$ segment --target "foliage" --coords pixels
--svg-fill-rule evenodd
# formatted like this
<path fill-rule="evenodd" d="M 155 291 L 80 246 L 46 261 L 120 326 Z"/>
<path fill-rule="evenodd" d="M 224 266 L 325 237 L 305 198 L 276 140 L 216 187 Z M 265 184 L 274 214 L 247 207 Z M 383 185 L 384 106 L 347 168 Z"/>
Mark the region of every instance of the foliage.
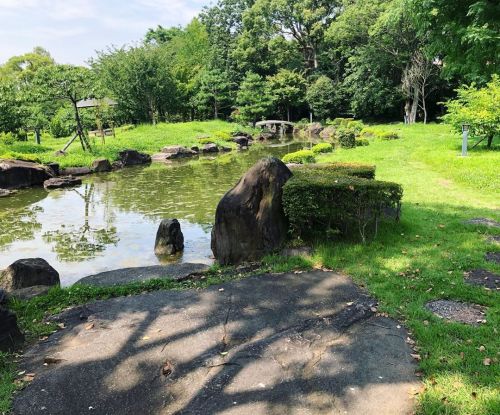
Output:
<path fill-rule="evenodd" d="M 261 118 L 269 114 L 272 104 L 272 98 L 269 94 L 264 79 L 259 75 L 248 71 L 241 85 L 237 95 L 237 101 L 239 113 L 239 118 L 243 121 L 252 122 L 254 125 Z"/>
<path fill-rule="evenodd" d="M 284 156 L 283 155 L 282 161 L 285 163 L 294 163 L 301 164 L 314 163 L 315 161 L 315 154 L 313 151 L 304 149 L 305 150 L 300 150 L 295 152 L 289 153 Z"/>
<path fill-rule="evenodd" d="M 368 139 L 364 138 L 356 138 L 355 140 L 356 146 L 368 146 L 370 143 Z"/>
<path fill-rule="evenodd" d="M 231 86 L 226 73 L 216 70 L 202 71 L 197 81 L 198 83 L 197 87 L 198 91 L 194 99 L 194 105 L 200 114 L 210 114 L 213 118 L 217 119 L 222 111 L 228 112 L 229 107 L 232 102 L 231 91 Z"/>
<path fill-rule="evenodd" d="M 319 119 L 326 119 L 333 113 L 336 102 L 336 88 L 334 82 L 326 76 L 321 76 L 308 88 L 306 96 L 307 101 L 311 109 Z"/>
<path fill-rule="evenodd" d="M 339 143 L 343 148 L 354 148 L 356 145 L 355 139 L 356 137 L 356 132 L 355 130 L 348 127 L 344 127 L 340 126 L 336 131 L 335 136 Z"/>
<path fill-rule="evenodd" d="M 385 131 L 378 133 L 376 136 L 384 140 L 395 140 L 400 138 L 399 134 L 397 132 L 391 131 Z"/>
<path fill-rule="evenodd" d="M 320 175 L 325 172 L 340 175 L 346 176 L 350 176 L 367 179 L 375 179 L 375 166 L 369 164 L 357 163 L 337 162 L 332 163 L 321 163 L 311 164 L 307 166 L 307 171 L 313 173 Z M 301 166 L 296 168 L 303 168 Z M 295 170 L 295 166 L 293 169 Z"/>
<path fill-rule="evenodd" d="M 333 147 L 331 144 L 327 143 L 318 143 L 311 148 L 312 152 L 316 154 L 324 153 L 328 153 L 333 151 Z"/>
<path fill-rule="evenodd" d="M 304 102 L 306 90 L 306 80 L 302 74 L 286 69 L 280 69 L 275 76 L 267 77 L 267 85 L 269 89 L 269 95 L 273 97 L 274 102 L 279 108 L 283 109 L 287 120 L 290 121 L 290 107 L 297 107 Z"/>
<path fill-rule="evenodd" d="M 489 83 L 483 88 L 478 89 L 473 85 L 469 87 L 465 86 L 457 90 L 458 98 L 446 102 L 447 109 L 447 113 L 443 118 L 445 122 L 449 124 L 459 133 L 462 128 L 462 124 L 469 124 L 473 135 L 480 136 L 486 136 L 489 140 L 488 145 L 491 146 L 492 141 L 495 136 L 500 134 L 500 77 L 496 74 Z"/>
<path fill-rule="evenodd" d="M 402 189 L 400 185 L 392 183 L 341 175 L 333 170 L 326 168 L 319 175 L 317 168 L 310 170 L 306 167 L 301 169 L 295 169 L 293 177 L 285 184 L 283 192 L 283 206 L 290 223 L 291 234 L 303 237 L 309 237 L 320 234 L 327 237 L 330 232 L 340 231 L 344 234 L 349 234 L 356 227 L 364 243 L 367 238 L 367 228 L 370 223 L 374 225 L 376 235 L 378 222 L 384 210 L 390 208 L 399 212 L 402 195 Z"/>
<path fill-rule="evenodd" d="M 16 85 L 13 81 L 0 81 L 0 132 L 15 132 L 23 126 L 23 113 L 21 105 L 21 100 Z"/>

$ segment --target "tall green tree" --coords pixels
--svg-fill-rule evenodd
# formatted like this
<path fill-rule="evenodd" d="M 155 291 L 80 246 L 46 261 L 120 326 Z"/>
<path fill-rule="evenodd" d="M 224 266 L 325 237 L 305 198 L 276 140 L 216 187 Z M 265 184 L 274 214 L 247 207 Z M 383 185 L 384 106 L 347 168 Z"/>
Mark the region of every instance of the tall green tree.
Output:
<path fill-rule="evenodd" d="M 285 114 L 289 122 L 291 118 L 291 108 L 297 107 L 304 103 L 307 85 L 306 80 L 302 74 L 297 72 L 285 69 L 281 69 L 276 75 L 267 78 L 267 84 L 270 96 L 273 97 L 274 102 Z"/>
<path fill-rule="evenodd" d="M 248 72 L 240 86 L 237 96 L 237 101 L 239 117 L 243 121 L 255 123 L 270 113 L 273 105 L 273 99 L 269 94 L 266 85 L 265 79 L 259 75 L 251 72 Z"/>
<path fill-rule="evenodd" d="M 335 112 L 336 96 L 336 87 L 334 82 L 326 76 L 321 76 L 308 88 L 306 98 L 313 113 L 321 120 L 325 120 Z"/>
<path fill-rule="evenodd" d="M 219 118 L 221 111 L 228 112 L 231 107 L 232 100 L 231 97 L 231 86 L 226 73 L 215 70 L 208 70 L 201 73 L 198 80 L 199 84 L 198 88 L 198 92 L 194 99 L 196 109 L 202 114 L 210 114 L 215 119 Z"/>

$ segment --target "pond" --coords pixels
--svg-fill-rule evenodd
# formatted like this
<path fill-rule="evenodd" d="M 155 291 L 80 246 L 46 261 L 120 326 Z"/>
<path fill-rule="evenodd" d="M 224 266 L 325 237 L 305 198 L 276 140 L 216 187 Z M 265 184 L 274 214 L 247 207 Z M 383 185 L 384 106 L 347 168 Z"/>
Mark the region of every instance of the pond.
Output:
<path fill-rule="evenodd" d="M 298 150 L 309 144 L 293 140 L 275 142 L 269 145 L 257 144 L 242 152 L 235 151 L 215 157 L 167 164 L 155 163 L 149 166 L 128 168 L 114 172 L 85 177 L 81 186 L 70 189 L 47 191 L 42 188 L 23 189 L 11 197 L 0 198 L 0 270 L 20 258 L 37 257 L 45 258 L 60 274 L 62 285 L 71 285 L 84 276 L 119 268 L 155 265 L 175 261 L 184 262 L 213 263 L 210 247 L 210 234 L 216 207 L 223 194 L 234 186 L 245 171 L 259 159 L 269 155 L 280 157 L 289 152 Z M 176 218 L 180 221 L 185 240 L 185 251 L 178 257 L 157 258 L 154 253 L 154 242 L 159 222 L 165 218 Z"/>

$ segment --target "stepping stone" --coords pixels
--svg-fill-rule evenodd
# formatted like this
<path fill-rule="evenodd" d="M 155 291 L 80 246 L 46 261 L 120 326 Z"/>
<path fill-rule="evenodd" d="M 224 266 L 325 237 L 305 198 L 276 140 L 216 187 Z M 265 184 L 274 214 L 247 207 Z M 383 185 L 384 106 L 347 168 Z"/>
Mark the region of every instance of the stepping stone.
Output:
<path fill-rule="evenodd" d="M 455 301 L 449 300 L 435 300 L 426 304 L 426 308 L 437 316 L 446 320 L 472 325 L 478 325 L 485 322 L 485 314 L 486 308 L 479 305 Z"/>
<path fill-rule="evenodd" d="M 95 302 L 64 312 L 57 319 L 67 327 L 28 350 L 21 360 L 19 370 L 37 374 L 30 385 L 15 395 L 12 413 L 17 415 L 144 414 L 193 414 L 258 415 L 281 414 L 359 414 L 370 415 L 415 413 L 415 395 L 422 386 L 415 374 L 417 366 L 406 341 L 408 333 L 397 321 L 376 315 L 374 300 L 345 276 L 329 272 L 314 271 L 301 274 L 261 275 L 200 290 L 162 291 Z M 45 357 L 57 359 L 58 363 L 43 365 Z"/>
<path fill-rule="evenodd" d="M 498 264 L 500 264 L 500 252 L 487 252 L 485 256 L 486 261 L 491 262 Z"/>
<path fill-rule="evenodd" d="M 491 242 L 496 243 L 500 243 L 500 235 L 492 235 L 488 237 L 488 240 Z"/>
<path fill-rule="evenodd" d="M 494 220 L 486 218 L 475 218 L 465 221 L 466 224 L 477 225 L 481 225 L 491 227 L 500 228 L 500 223 Z"/>
<path fill-rule="evenodd" d="M 195 274 L 199 274 L 208 271 L 210 267 L 206 264 L 192 263 L 175 264 L 144 267 L 137 267 L 120 269 L 104 272 L 79 279 L 76 284 L 99 286 L 109 286 L 122 285 L 135 282 L 142 282 L 154 279 L 169 279 L 181 281 L 190 277 Z"/>
<path fill-rule="evenodd" d="M 500 275 L 495 274 L 489 271 L 482 269 L 477 269 L 468 272 L 466 278 L 465 277 L 466 282 L 472 285 L 476 285 L 485 287 L 492 290 L 496 290 L 500 289 Z"/>

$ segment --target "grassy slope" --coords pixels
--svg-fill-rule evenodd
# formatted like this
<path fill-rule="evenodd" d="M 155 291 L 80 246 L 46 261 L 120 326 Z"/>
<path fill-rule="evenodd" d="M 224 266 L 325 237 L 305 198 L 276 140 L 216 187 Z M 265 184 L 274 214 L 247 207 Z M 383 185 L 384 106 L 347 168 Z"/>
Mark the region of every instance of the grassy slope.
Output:
<path fill-rule="evenodd" d="M 208 121 L 206 122 L 196 122 L 167 124 L 163 123 L 156 126 L 148 125 L 140 125 L 133 129 L 124 132 L 120 127 L 116 131 L 116 137 L 106 137 L 106 144 L 102 145 L 100 138 L 95 138 L 93 154 L 83 152 L 79 143 L 75 141 L 70 147 L 66 156 L 62 157 L 55 157 L 54 152 L 63 148 L 68 139 L 56 139 L 48 135 L 43 135 L 41 147 L 34 144 L 32 139 L 25 143 L 16 143 L 12 145 L 7 145 L 0 143 L 0 158 L 32 156 L 43 162 L 57 161 L 62 167 L 77 166 L 89 166 L 95 158 L 105 157 L 112 161 L 116 160 L 119 151 L 125 149 L 134 149 L 152 154 L 160 151 L 163 146 L 176 144 L 188 146 L 199 145 L 197 138 L 201 136 L 213 136 L 218 132 L 230 132 L 235 129 L 235 125 L 222 121 Z M 220 144 L 228 145 L 229 143 L 215 139 Z"/>
<path fill-rule="evenodd" d="M 482 267 L 499 273 L 500 267 L 484 261 L 484 252 L 500 250 L 498 246 L 487 241 L 487 234 L 498 234 L 498 230 L 462 224 L 464 220 L 476 217 L 487 217 L 498 220 L 500 154 L 496 151 L 472 151 L 467 159 L 459 157 L 460 138 L 450 132 L 446 126 L 435 125 L 421 126 L 386 125 L 377 128 L 385 130 L 399 130 L 402 140 L 393 141 L 371 140 L 371 146 L 339 151 L 319 157 L 319 161 L 349 161 L 374 163 L 377 167 L 377 179 L 400 182 L 405 190 L 402 221 L 399 225 L 387 224 L 377 240 L 365 246 L 346 242 L 318 243 L 313 261 L 326 267 L 344 271 L 369 289 L 380 300 L 381 310 L 405 322 L 417 341 L 418 352 L 422 358 L 420 365 L 425 381 L 425 390 L 420 396 L 420 414 L 453 414 L 488 415 L 500 412 L 500 397 L 496 388 L 500 382 L 498 335 L 500 316 L 499 293 L 465 285 L 463 277 L 464 271 Z M 427 301 L 441 298 L 468 301 L 488 306 L 487 323 L 477 328 L 441 321 L 423 307 Z M 286 261 L 280 258 L 269 258 L 282 270 L 287 268 Z M 487 357 L 494 359 L 490 366 L 485 366 L 482 361 Z M 484 353 L 478 350 L 480 346 L 486 347 Z"/>

